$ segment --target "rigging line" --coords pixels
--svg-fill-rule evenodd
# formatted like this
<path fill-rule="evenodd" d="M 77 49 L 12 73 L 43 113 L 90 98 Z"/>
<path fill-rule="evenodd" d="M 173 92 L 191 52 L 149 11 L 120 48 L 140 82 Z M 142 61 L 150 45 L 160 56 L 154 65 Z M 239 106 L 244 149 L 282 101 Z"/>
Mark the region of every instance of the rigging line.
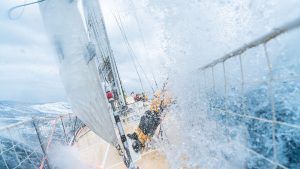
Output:
<path fill-rule="evenodd" d="M 122 93 L 121 94 L 123 95 L 124 103 L 122 104 L 126 105 L 127 103 L 126 102 L 125 91 L 123 87 L 123 84 L 121 80 L 120 76 L 118 76 L 118 79 L 120 83 L 121 91 Z M 116 62 L 113 56 L 112 60 L 113 59 L 115 67 L 117 67 Z M 120 70 L 116 69 L 117 74 L 119 75 L 119 71 Z"/>
<path fill-rule="evenodd" d="M 92 28 L 94 30 L 93 33 L 90 34 L 94 34 L 95 40 L 95 41 L 99 41 L 98 38 L 95 37 L 99 37 L 99 33 L 95 27 L 94 25 L 96 24 L 95 17 L 96 17 L 95 15 L 95 11 L 91 9 L 90 8 L 91 12 L 90 15 L 88 19 L 88 23 L 89 21 L 91 22 L 88 26 Z M 97 45 L 98 49 L 101 54 L 101 57 L 103 61 L 104 64 L 105 62 L 105 57 L 104 59 L 105 54 L 102 48 L 102 45 Z"/>
<path fill-rule="evenodd" d="M 23 5 L 18 5 L 9 9 L 8 11 L 8 15 L 9 19 L 14 20 L 15 20 L 21 17 L 24 11 L 24 8 L 27 6 L 43 2 L 44 1 L 46 0 L 38 0 L 38 1 L 27 3 L 21 4 Z M 13 18 L 11 14 L 12 14 L 13 11 L 19 8 L 23 7 L 22 12 L 19 14 L 20 15 L 15 18 Z"/>
<path fill-rule="evenodd" d="M 109 75 L 111 74 L 113 79 L 105 78 L 106 82 L 109 81 L 109 84 L 117 88 L 117 91 L 120 96 L 121 94 L 121 103 L 125 103 L 124 91 L 122 91 L 123 89 L 120 76 L 117 72 L 119 72 L 118 71 L 113 55 L 106 30 L 104 21 L 101 10 L 101 7 L 99 7 L 99 11 L 92 7 L 88 3 L 84 1 L 85 12 L 88 17 L 88 27 L 91 31 L 88 32 L 92 35 L 93 39 L 97 45 L 97 50 L 98 48 L 99 55 L 102 59 L 102 64 L 100 64 L 101 67 L 100 72 L 104 73 L 104 77 L 110 77 Z"/>
<path fill-rule="evenodd" d="M 107 45 L 104 44 L 106 44 L 104 40 L 99 38 L 100 37 L 101 37 L 99 32 L 95 27 L 95 25 L 99 25 L 101 27 L 103 26 L 95 20 L 96 17 L 95 12 L 92 8 L 88 20 L 91 23 L 87 25 L 93 30 L 91 34 L 92 34 L 94 35 L 94 39 L 97 44 L 98 42 L 98 45 L 97 46 L 101 56 L 100 56 L 102 60 L 102 65 L 101 62 L 99 60 L 100 65 L 104 67 L 106 69 L 103 71 L 107 72 L 107 66 L 109 66 L 106 61 L 108 57 L 109 53 L 108 48 L 107 50 Z M 109 81 L 105 78 L 104 78 L 107 83 Z M 101 68 L 100 72 L 103 73 Z M 99 56 L 96 58 L 99 59 Z M 102 76 L 105 77 L 105 75 Z"/>
<path fill-rule="evenodd" d="M 137 62 L 138 65 L 142 71 L 142 72 L 146 79 L 149 85 L 152 90 L 153 94 L 155 92 L 151 82 L 150 82 L 149 78 L 145 72 L 143 68 L 138 60 L 136 55 L 135 54 L 133 49 L 130 44 L 126 35 L 126 32 L 123 25 L 122 20 L 120 16 L 121 15 L 118 15 L 121 26 L 124 32 L 124 34 L 126 38 L 128 44 L 134 57 Z"/>
<path fill-rule="evenodd" d="M 109 57 L 108 55 L 109 60 L 113 62 L 112 64 L 111 62 L 112 68 L 111 66 L 112 72 L 112 73 L 116 75 L 117 76 L 115 80 L 114 79 L 115 84 L 118 88 L 118 92 L 120 93 L 123 98 L 124 99 L 120 101 L 123 102 L 124 105 L 126 105 L 126 99 L 124 93 L 125 93 L 124 90 L 122 83 L 122 82 L 118 69 L 116 62 L 114 58 L 113 53 L 108 36 L 106 29 L 106 27 L 104 23 L 104 19 L 101 10 L 100 11 L 101 15 L 100 16 L 102 22 L 101 23 L 102 26 L 104 31 L 104 41 L 106 42 L 108 53 Z M 118 73 L 114 73 L 114 71 L 116 72 Z"/>
<path fill-rule="evenodd" d="M 139 79 L 141 87 L 143 91 L 144 92 L 145 92 L 144 87 L 142 83 L 142 81 L 139 73 L 135 62 L 133 57 L 130 51 L 131 50 L 128 50 L 129 54 L 130 55 L 132 60 L 133 60 L 133 63 L 134 67 Z M 122 29 L 118 20 L 116 16 L 114 15 L 116 22 L 119 28 L 124 40 L 125 40 L 126 37 L 124 35 Z M 127 47 L 128 49 L 128 45 L 126 42 Z"/>
<path fill-rule="evenodd" d="M 132 47 L 131 46 L 127 37 L 126 34 L 124 27 L 121 21 L 121 19 L 119 16 L 119 24 L 121 28 L 122 34 L 126 43 L 127 46 L 131 55 L 134 59 L 137 63 L 138 62 L 136 58 L 135 54 Z M 140 67 L 140 64 L 139 65 Z"/>
<path fill-rule="evenodd" d="M 7 14 L 9 15 L 9 19 L 12 19 L 10 20 L 14 19 L 15 20 L 20 18 L 23 14 L 25 10 L 25 6 L 23 6 L 21 12 L 18 14 L 20 15 L 18 15 L 14 18 L 11 17 L 11 14 Z M 23 2 L 23 4 L 26 4 L 28 2 L 25 0 Z"/>
<path fill-rule="evenodd" d="M 133 65 L 134 65 L 135 70 L 138 76 L 142 90 L 145 94 L 145 92 L 144 86 L 139 72 L 140 71 L 138 71 L 136 63 L 129 49 L 128 51 L 130 56 L 132 60 Z M 122 35 L 124 39 L 124 35 L 122 33 Z M 127 47 L 128 49 L 128 46 Z"/>
<path fill-rule="evenodd" d="M 128 46 L 128 50 L 129 49 L 134 61 L 136 61 L 137 65 L 139 66 L 142 71 L 142 72 L 145 77 L 147 82 L 153 93 L 155 92 L 153 87 L 152 86 L 152 85 L 148 77 L 143 68 L 137 59 L 137 58 L 127 38 L 124 28 L 122 28 L 124 33 L 125 39 L 126 37 L 126 42 Z"/>
<path fill-rule="evenodd" d="M 149 58 L 149 52 L 147 47 L 146 46 L 144 35 L 141 28 L 141 24 L 136 11 L 134 9 L 132 12 L 137 24 L 139 32 L 141 36 L 140 35 L 143 45 L 143 46 L 146 52 L 147 57 Z M 157 81 L 153 72 L 151 71 L 151 74 L 153 78 L 157 91 L 158 90 L 158 86 Z M 136 7 L 133 1 L 131 0 L 129 0 L 133 7 L 134 8 Z M 152 70 L 153 70 L 153 68 L 150 64 Z"/>
<path fill-rule="evenodd" d="M 129 48 L 133 57 L 134 57 L 138 65 L 142 71 L 143 75 L 145 76 L 146 80 L 148 83 L 148 84 L 152 90 L 153 94 L 155 91 L 148 77 L 143 68 L 138 60 L 136 55 L 135 54 L 133 49 L 129 42 L 129 41 L 126 35 L 126 32 L 122 23 L 122 21 L 120 17 L 120 15 L 118 15 L 119 19 L 119 22 L 123 32 L 123 35 L 125 38 L 127 45 Z"/>
<path fill-rule="evenodd" d="M 96 53 L 98 53 L 96 57 L 97 61 L 97 63 L 100 67 L 97 69 L 101 70 L 102 73 L 102 66 L 105 66 L 105 62 L 104 53 L 101 48 L 102 47 L 98 47 L 101 45 L 97 45 L 96 49 L 98 52 Z M 92 28 L 94 29 L 93 33 L 90 34 L 94 34 L 95 37 L 97 37 L 97 33 L 95 29 L 96 28 Z M 97 41 L 95 38 L 95 43 L 97 43 Z M 100 61 L 101 59 L 102 61 L 102 62 Z"/>
<path fill-rule="evenodd" d="M 122 82 L 120 76 L 118 76 L 119 78 L 120 83 L 123 95 L 124 99 L 124 103 L 127 105 L 125 96 L 125 92 L 124 91 Z M 114 5 L 116 3 L 115 0 L 113 0 Z M 116 10 L 118 13 L 118 9 L 116 8 L 115 8 L 115 12 Z M 117 71 L 119 75 L 118 68 L 117 70 Z M 116 5 L 114 6 L 116 7 Z M 114 15 L 113 14 L 113 16 L 114 16 Z M 116 18 L 116 17 L 115 16 L 115 18 Z M 105 28 L 105 27 L 104 26 L 104 28 Z M 144 92 L 144 89 L 143 90 Z"/>
<path fill-rule="evenodd" d="M 128 51 L 130 55 L 136 71 L 139 77 L 140 81 L 143 91 L 144 92 L 145 92 L 144 87 L 143 87 L 141 78 L 138 70 L 137 67 L 135 60 L 133 55 L 134 55 L 133 51 L 130 45 L 129 44 L 127 37 L 121 24 L 119 21 L 119 19 L 118 21 L 116 16 L 115 18 L 116 20 L 122 35 L 128 49 Z"/>
<path fill-rule="evenodd" d="M 102 60 L 102 66 L 105 67 L 109 65 L 106 62 L 107 56 L 108 58 L 109 53 L 107 49 L 107 45 L 102 39 L 98 38 L 101 37 L 99 32 L 96 28 L 95 25 L 98 25 L 99 27 L 103 27 L 103 25 L 101 23 L 97 22 L 96 17 L 96 13 L 93 9 L 89 9 L 91 10 L 88 16 L 88 26 L 93 30 L 91 34 L 92 34 L 94 35 L 94 39 L 96 43 L 98 43 L 97 47 L 100 53 Z"/>

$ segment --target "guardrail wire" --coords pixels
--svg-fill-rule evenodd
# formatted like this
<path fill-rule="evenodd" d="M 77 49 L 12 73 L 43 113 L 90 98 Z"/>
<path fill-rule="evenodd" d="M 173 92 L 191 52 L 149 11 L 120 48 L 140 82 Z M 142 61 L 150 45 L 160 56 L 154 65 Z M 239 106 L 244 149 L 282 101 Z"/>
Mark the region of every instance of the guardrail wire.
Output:
<path fill-rule="evenodd" d="M 266 145 L 260 146 L 266 149 L 260 150 L 258 147 L 259 141 L 252 141 L 255 145 L 247 145 L 243 146 L 247 151 L 253 154 L 259 159 L 267 161 L 268 165 L 275 169 L 281 168 L 285 169 L 294 168 L 295 165 L 290 166 L 288 162 L 280 160 L 278 156 L 280 153 L 278 149 L 279 130 L 282 128 L 291 129 L 300 132 L 300 123 L 296 124 L 288 121 L 280 120 L 278 113 L 279 112 L 276 100 L 279 96 L 275 96 L 278 89 L 275 83 L 300 79 L 300 77 L 287 77 L 275 78 L 270 56 L 268 49 L 268 43 L 275 38 L 285 33 L 288 33 L 293 30 L 300 27 L 300 18 L 295 20 L 270 32 L 259 38 L 243 46 L 204 66 L 199 69 L 202 75 L 203 87 L 210 105 L 208 113 L 222 114 L 222 120 L 225 124 L 225 129 L 230 120 L 244 119 L 242 120 L 248 127 L 248 135 L 249 139 L 259 139 L 270 136 L 272 148 L 268 149 Z M 252 49 L 257 49 L 262 46 L 263 52 L 261 59 L 265 59 L 267 70 L 267 79 L 257 80 L 251 79 L 253 82 L 246 82 L 245 66 L 249 66 L 242 59 L 246 57 L 245 53 Z M 246 86 L 255 84 L 260 95 L 257 96 L 258 102 L 265 102 L 265 112 L 258 112 L 259 116 L 253 115 L 254 113 L 248 111 L 253 111 L 254 109 L 261 110 L 259 107 L 260 103 L 251 103 L 250 97 L 256 93 L 247 94 Z M 239 78 L 239 83 L 232 86 L 229 84 L 231 79 L 227 76 L 228 72 L 234 67 L 239 67 L 240 77 L 236 76 L 235 78 Z M 235 98 L 230 98 L 229 93 L 237 88 L 240 89 L 239 96 Z M 224 77 L 222 85 L 221 83 L 218 91 L 217 87 L 218 83 L 216 81 L 217 74 Z M 238 65 L 231 65 L 232 67 L 227 66 L 226 63 L 234 58 L 238 59 Z M 211 88 L 208 86 L 210 85 L 207 81 L 208 71 L 211 71 L 212 81 Z M 239 100 L 238 105 L 233 105 L 229 102 L 233 99 Z M 220 102 L 214 103 L 215 99 L 219 99 L 221 95 L 223 106 L 218 103 Z M 295 112 L 292 118 L 297 118 L 299 112 Z M 259 65 L 255 65 L 250 69 L 258 69 Z M 300 161 L 294 161 L 298 167 L 300 166 Z M 259 138 L 256 134 L 261 130 L 262 132 Z M 255 108 L 249 109 L 248 104 L 251 104 Z M 267 99 L 262 97 L 265 92 Z M 219 70 L 215 67 L 221 67 Z M 233 108 L 234 106 L 240 108 Z"/>

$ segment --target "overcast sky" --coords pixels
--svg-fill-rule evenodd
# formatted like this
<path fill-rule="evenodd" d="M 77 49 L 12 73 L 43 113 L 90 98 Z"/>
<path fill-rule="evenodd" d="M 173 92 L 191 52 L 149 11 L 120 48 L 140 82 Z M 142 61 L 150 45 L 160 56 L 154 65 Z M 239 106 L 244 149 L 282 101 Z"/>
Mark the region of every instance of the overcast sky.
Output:
<path fill-rule="evenodd" d="M 279 0 L 266 1 L 254 0 L 231 0 L 227 1 L 219 0 L 206 0 L 200 1 L 188 0 L 100 0 L 112 48 L 113 49 L 123 83 L 127 92 L 136 91 L 142 91 L 132 61 L 113 16 L 118 11 L 122 18 L 128 38 L 136 54 L 137 59 L 146 72 L 153 86 L 151 71 L 159 82 L 164 80 L 162 73 L 170 59 L 177 60 L 175 66 L 182 72 L 184 65 L 192 70 L 215 59 L 247 42 L 299 16 L 300 0 L 294 0 L 285 1 Z M 16 20 L 9 20 L 7 16 L 8 9 L 23 2 L 18 0 L 0 0 L 0 100 L 12 100 L 30 102 L 52 102 L 65 100 L 65 93 L 60 80 L 55 53 L 45 31 L 37 4 L 26 7 L 20 18 Z M 146 82 L 145 77 L 141 74 L 146 91 L 150 91 L 150 85 Z M 153 16 L 153 10 L 148 7 L 152 5 L 160 8 Z M 13 16 L 17 16 L 21 11 L 14 11 Z M 145 46 L 141 38 L 145 40 Z"/>
<path fill-rule="evenodd" d="M 66 99 L 64 90 L 60 80 L 58 68 L 56 62 L 56 55 L 46 34 L 39 11 L 38 5 L 32 5 L 25 8 L 19 19 L 13 20 L 8 19 L 7 10 L 16 5 L 23 3 L 23 1 L 13 0 L 1 0 L 0 3 L 0 100 L 10 100 L 28 102 L 48 102 L 63 101 Z M 144 20 L 139 21 L 143 36 L 146 42 L 146 48 L 142 42 L 141 35 L 135 16 L 129 9 L 133 4 L 126 6 L 117 0 L 112 1 L 104 0 L 101 3 L 105 19 L 107 23 L 108 31 L 112 46 L 125 88 L 129 92 L 134 90 L 141 91 L 140 85 L 133 67 L 132 61 L 121 37 L 120 31 L 116 25 L 112 14 L 118 11 L 122 17 L 130 41 L 138 57 L 139 61 L 147 73 L 153 84 L 152 75 L 148 72 L 153 71 L 156 76 L 158 76 L 158 68 L 163 66 L 161 55 L 162 51 L 156 42 L 158 39 L 159 25 L 155 25 L 153 19 L 142 12 Z M 23 11 L 17 9 L 12 16 L 16 17 Z M 143 79 L 147 90 L 151 90 L 148 84 L 147 86 L 144 76 Z"/>

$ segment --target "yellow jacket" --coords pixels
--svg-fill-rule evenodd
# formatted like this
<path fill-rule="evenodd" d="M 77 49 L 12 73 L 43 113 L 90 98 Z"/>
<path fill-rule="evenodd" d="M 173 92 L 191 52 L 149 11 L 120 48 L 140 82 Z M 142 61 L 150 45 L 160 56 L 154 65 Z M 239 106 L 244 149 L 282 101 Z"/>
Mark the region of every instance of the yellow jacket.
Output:
<path fill-rule="evenodd" d="M 163 109 L 164 108 L 171 104 L 172 101 L 171 98 L 170 94 L 167 92 L 166 91 L 162 93 L 163 92 L 158 91 L 156 93 L 155 91 L 154 97 L 156 98 L 152 99 L 150 106 L 150 110 L 155 112 L 159 112 L 160 110 L 160 105 Z"/>

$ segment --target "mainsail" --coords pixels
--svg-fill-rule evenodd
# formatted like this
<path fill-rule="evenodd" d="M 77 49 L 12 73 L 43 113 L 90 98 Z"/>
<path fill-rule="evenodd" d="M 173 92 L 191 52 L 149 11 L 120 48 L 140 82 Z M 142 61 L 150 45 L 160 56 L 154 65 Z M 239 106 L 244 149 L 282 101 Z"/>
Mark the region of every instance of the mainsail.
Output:
<path fill-rule="evenodd" d="M 45 26 L 55 46 L 59 60 L 60 73 L 67 95 L 72 107 L 72 109 L 77 116 L 93 131 L 99 136 L 111 144 L 117 144 L 117 139 L 106 99 L 105 94 L 101 86 L 101 82 L 95 62 L 96 51 L 94 47 L 93 43 L 89 42 L 88 37 L 85 31 L 78 8 L 77 1 L 71 0 L 48 0 L 43 2 L 39 5 L 43 18 Z"/>

